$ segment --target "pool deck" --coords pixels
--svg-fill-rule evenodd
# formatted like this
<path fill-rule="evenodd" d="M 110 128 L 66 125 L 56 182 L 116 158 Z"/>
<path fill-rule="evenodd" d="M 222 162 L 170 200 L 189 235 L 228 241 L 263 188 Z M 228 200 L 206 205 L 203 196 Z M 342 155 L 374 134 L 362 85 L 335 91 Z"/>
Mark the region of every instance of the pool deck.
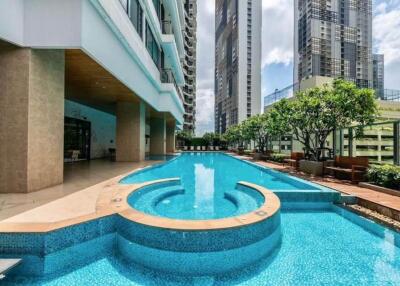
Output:
<path fill-rule="evenodd" d="M 231 153 L 231 155 L 241 159 L 250 161 L 257 164 L 301 178 L 336 190 L 344 194 L 351 195 L 357 197 L 362 204 L 368 208 L 371 208 L 383 214 L 399 221 L 400 221 L 400 196 L 396 196 L 376 191 L 353 184 L 351 182 L 339 180 L 329 177 L 313 177 L 295 170 L 289 166 L 276 163 L 254 160 L 247 156 L 241 156 Z"/>
<path fill-rule="evenodd" d="M 97 208 L 97 202 L 101 193 L 106 190 L 109 186 L 118 182 L 120 178 L 134 171 L 153 164 L 160 163 L 160 161 L 145 161 L 137 163 L 128 163 L 112 162 L 108 160 L 92 160 L 73 163 L 65 164 L 64 171 L 64 183 L 56 186 L 44 189 L 40 191 L 24 194 L 0 194 L 0 232 L 16 231 L 41 229 L 45 230 L 50 228 L 87 220 L 105 215 L 99 212 Z"/>
<path fill-rule="evenodd" d="M 117 192 L 125 192 L 133 186 L 117 184 L 119 180 L 131 172 L 153 164 L 159 163 L 159 161 L 146 161 L 138 163 L 117 163 L 104 160 L 96 160 L 89 162 L 81 162 L 65 165 L 65 180 L 63 184 L 32 193 L 26 194 L 0 194 L 0 232 L 25 232 L 48 231 L 110 214 L 110 210 L 106 208 L 101 208 L 103 194 L 112 191 Z M 290 174 L 339 191 L 346 194 L 354 195 L 363 201 L 365 205 L 373 208 L 375 204 L 382 206 L 383 212 L 392 211 L 400 214 L 400 197 L 382 193 L 330 178 L 312 178 L 281 165 L 260 161 L 252 161 L 249 157 L 237 156 L 242 159 L 248 160 L 267 167 Z M 394 219 L 400 220 L 400 216 Z"/>

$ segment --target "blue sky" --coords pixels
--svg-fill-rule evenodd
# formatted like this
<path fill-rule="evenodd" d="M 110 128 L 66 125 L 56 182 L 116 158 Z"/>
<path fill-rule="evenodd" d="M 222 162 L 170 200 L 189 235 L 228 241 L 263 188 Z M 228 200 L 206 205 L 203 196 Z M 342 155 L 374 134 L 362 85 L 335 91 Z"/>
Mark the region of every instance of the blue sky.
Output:
<path fill-rule="evenodd" d="M 293 0 L 262 0 L 263 8 L 262 51 L 262 97 L 272 92 L 277 88 L 282 88 L 291 84 L 293 80 L 293 6 Z M 199 0 L 198 4 L 197 59 L 197 117 L 196 132 L 199 136 L 208 131 L 213 131 L 214 127 L 214 11 L 215 0 Z M 373 38 L 374 52 L 385 54 L 385 88 L 400 89 L 400 0 L 373 0 Z"/>

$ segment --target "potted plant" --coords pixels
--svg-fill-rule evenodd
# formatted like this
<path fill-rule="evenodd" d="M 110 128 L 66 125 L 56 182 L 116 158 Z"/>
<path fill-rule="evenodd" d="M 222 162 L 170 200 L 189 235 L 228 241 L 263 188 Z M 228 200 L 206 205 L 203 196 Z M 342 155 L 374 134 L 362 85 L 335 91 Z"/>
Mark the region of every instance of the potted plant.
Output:
<path fill-rule="evenodd" d="M 337 129 L 341 129 L 357 124 L 355 128 L 356 136 L 360 136 L 363 130 L 363 126 L 372 124 L 378 114 L 374 91 L 370 89 L 360 89 L 353 83 L 338 79 L 333 82 L 332 86 L 325 85 L 321 87 L 312 88 L 305 91 L 298 92 L 294 98 L 290 100 L 284 99 L 275 104 L 271 111 L 271 116 L 276 122 L 277 126 L 280 126 L 288 132 L 292 132 L 295 140 L 299 141 L 304 147 L 305 156 L 306 160 L 300 161 L 300 170 L 313 175 L 323 175 L 324 160 L 322 152 L 325 148 L 325 144 L 328 136 Z"/>

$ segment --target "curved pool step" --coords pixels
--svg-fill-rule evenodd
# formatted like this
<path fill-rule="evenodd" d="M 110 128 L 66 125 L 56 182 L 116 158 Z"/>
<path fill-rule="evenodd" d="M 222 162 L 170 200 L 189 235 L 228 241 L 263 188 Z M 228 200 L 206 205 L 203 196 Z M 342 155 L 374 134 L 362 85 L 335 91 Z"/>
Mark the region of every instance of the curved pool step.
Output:
<path fill-rule="evenodd" d="M 247 213 L 258 208 L 259 204 L 254 197 L 239 189 L 237 189 L 230 191 L 226 191 L 224 194 L 225 199 L 226 199 L 234 203 L 237 208 L 235 215 L 239 215 Z"/>
<path fill-rule="evenodd" d="M 163 187 L 156 189 L 154 189 L 144 194 L 137 199 L 134 203 L 135 208 L 141 211 L 154 215 L 159 216 L 159 215 L 156 211 L 156 206 L 164 200 L 170 197 L 178 195 L 184 195 L 184 190 L 183 186 L 179 185 L 174 185 L 170 186 Z"/>

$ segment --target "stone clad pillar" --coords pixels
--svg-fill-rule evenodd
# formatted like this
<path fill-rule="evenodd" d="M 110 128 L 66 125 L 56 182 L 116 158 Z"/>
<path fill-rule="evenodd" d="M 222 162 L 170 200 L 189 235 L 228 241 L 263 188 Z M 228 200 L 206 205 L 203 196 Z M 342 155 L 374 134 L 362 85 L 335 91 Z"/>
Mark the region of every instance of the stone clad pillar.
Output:
<path fill-rule="evenodd" d="M 137 162 L 145 160 L 145 127 L 146 107 L 144 102 L 137 103 L 135 102 L 117 102 L 116 109 L 117 126 L 116 131 L 116 160 L 120 162 Z"/>
<path fill-rule="evenodd" d="M 150 121 L 150 155 L 165 155 L 166 153 L 166 121 L 164 116 L 163 116 L 159 118 L 151 118 Z"/>
<path fill-rule="evenodd" d="M 63 50 L 37 50 L 16 47 L 1 41 L 0 46 L 0 158 L 0 193 L 27 193 L 55 185 L 63 182 L 63 153 L 64 131 L 64 73 L 65 59 Z"/>
<path fill-rule="evenodd" d="M 175 120 L 173 120 L 167 122 L 166 133 L 166 152 L 169 153 L 175 153 L 175 124 L 176 126 Z"/>

